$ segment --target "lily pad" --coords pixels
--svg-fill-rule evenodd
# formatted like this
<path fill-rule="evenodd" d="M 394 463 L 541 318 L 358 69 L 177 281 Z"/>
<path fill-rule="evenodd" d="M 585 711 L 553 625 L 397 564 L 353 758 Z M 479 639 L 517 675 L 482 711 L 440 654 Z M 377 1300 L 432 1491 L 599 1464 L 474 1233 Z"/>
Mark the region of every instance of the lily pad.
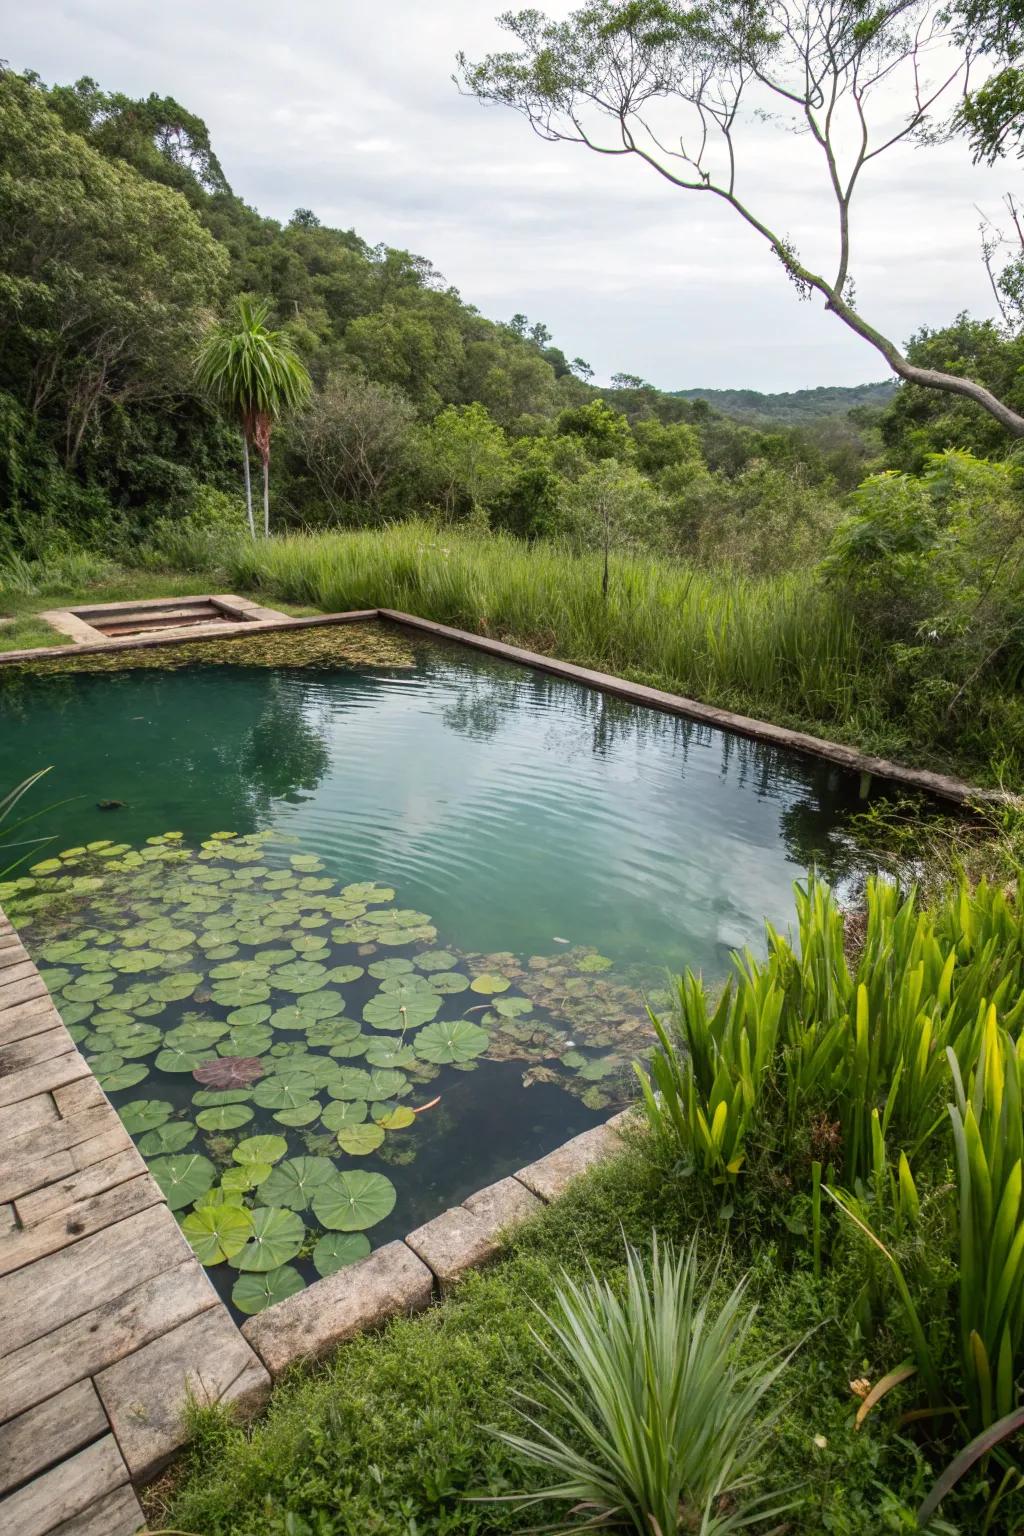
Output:
<path fill-rule="evenodd" d="M 424 1060 L 438 1064 L 459 1063 L 468 1061 L 482 1054 L 488 1046 L 490 1037 L 487 1030 L 469 1020 L 462 1019 L 453 1021 L 438 1021 L 427 1026 L 419 1032 L 416 1038 L 416 1053 Z"/>
<path fill-rule="evenodd" d="M 241 1087 L 249 1084 L 264 1076 L 266 1069 L 264 1063 L 259 1058 L 224 1058 L 217 1060 L 207 1060 L 201 1065 L 193 1069 L 193 1075 L 196 1080 L 213 1088 L 228 1089 Z"/>
<path fill-rule="evenodd" d="M 134 1136 L 152 1130 L 168 1121 L 173 1113 L 173 1105 L 165 1100 L 132 1100 L 121 1106 L 118 1112 L 126 1130 Z"/>
<path fill-rule="evenodd" d="M 367 1102 L 364 1098 L 344 1101 L 333 1101 L 322 1110 L 321 1119 L 323 1124 L 328 1130 L 335 1131 L 362 1123 L 367 1117 Z"/>
<path fill-rule="evenodd" d="M 511 984 L 507 978 L 497 973 L 484 973 L 471 980 L 471 989 L 479 994 L 488 995 L 495 994 L 506 991 Z"/>
<path fill-rule="evenodd" d="M 149 1068 L 141 1063 L 127 1062 L 109 1071 L 95 1073 L 98 1082 L 105 1092 L 110 1093 L 120 1091 L 136 1085 L 149 1075 Z"/>
<path fill-rule="evenodd" d="M 301 1071 L 289 1071 L 264 1078 L 257 1086 L 254 1093 L 255 1102 L 262 1108 L 275 1109 L 292 1109 L 310 1100 L 317 1090 L 317 1083 L 312 1074 Z"/>
<path fill-rule="evenodd" d="M 249 1122 L 254 1117 L 252 1108 L 244 1104 L 227 1104 L 221 1106 L 208 1108 L 197 1114 L 196 1121 L 201 1129 L 216 1132 L 235 1129 Z"/>
<path fill-rule="evenodd" d="M 368 968 L 369 975 L 379 980 L 385 980 L 396 976 L 407 975 L 413 972 L 413 961 L 407 958 L 399 957 L 393 957 L 371 963 Z"/>
<path fill-rule="evenodd" d="M 149 1165 L 150 1171 L 164 1194 L 169 1208 L 173 1211 L 193 1204 L 196 1199 L 207 1191 L 214 1182 L 216 1171 L 214 1163 L 204 1155 L 183 1153 L 154 1159 Z"/>
<path fill-rule="evenodd" d="M 265 982 L 258 980 L 240 980 L 225 981 L 214 986 L 211 993 L 213 1000 L 220 1005 L 234 1009 L 262 1004 L 270 997 L 270 988 Z"/>
<path fill-rule="evenodd" d="M 182 1231 L 200 1262 L 205 1266 L 221 1263 L 237 1255 L 253 1233 L 253 1216 L 251 1212 L 233 1203 L 221 1203 L 212 1205 L 205 1205 L 186 1216 L 181 1223 Z"/>
<path fill-rule="evenodd" d="M 240 1275 L 232 1288 L 231 1300 L 237 1310 L 248 1315 L 253 1315 L 274 1304 L 287 1299 L 305 1288 L 305 1280 L 297 1269 L 288 1263 L 264 1273 L 248 1273 Z"/>
<path fill-rule="evenodd" d="M 318 1100 L 313 1099 L 302 1103 L 292 1108 L 287 1108 L 274 1112 L 273 1119 L 278 1123 L 287 1127 L 301 1127 L 312 1123 L 321 1114 L 321 1106 Z"/>
<path fill-rule="evenodd" d="M 307 1209 L 315 1193 L 327 1183 L 336 1171 L 334 1164 L 328 1157 L 311 1156 L 290 1158 L 277 1165 L 259 1188 L 259 1200 L 264 1204 L 285 1207 L 298 1211 Z"/>
<path fill-rule="evenodd" d="M 363 1019 L 377 1028 L 392 1031 L 418 1027 L 435 1018 L 441 1006 L 441 998 L 431 990 L 418 990 L 397 994 L 380 993 L 363 1007 Z"/>
<path fill-rule="evenodd" d="M 337 1173 L 313 1198 L 313 1211 L 316 1218 L 328 1230 L 351 1232 L 368 1229 L 386 1218 L 393 1209 L 397 1198 L 394 1185 L 383 1175 L 356 1169 Z"/>
<path fill-rule="evenodd" d="M 342 1150 L 353 1156 L 367 1155 L 378 1149 L 385 1139 L 385 1132 L 379 1124 L 367 1123 L 342 1127 L 337 1133 L 337 1141 Z"/>
<path fill-rule="evenodd" d="M 342 1268 L 366 1257 L 370 1252 L 370 1240 L 361 1232 L 346 1233 L 333 1231 L 321 1237 L 314 1248 L 311 1261 L 321 1277 L 327 1277 Z"/>
<path fill-rule="evenodd" d="M 146 1157 L 170 1154 L 181 1151 L 194 1140 L 196 1133 L 195 1125 L 187 1121 L 171 1120 L 145 1133 L 141 1138 L 138 1144 L 140 1152 Z"/>
<path fill-rule="evenodd" d="M 406 1128 L 414 1123 L 416 1117 L 414 1111 L 407 1105 L 375 1105 L 373 1117 L 378 1125 L 392 1131 Z"/>
<path fill-rule="evenodd" d="M 345 1004 L 344 999 L 335 992 L 328 989 L 321 989 L 301 996 L 298 1006 L 300 1013 L 306 1016 L 307 1021 L 333 1017 L 343 1013 Z"/>
<path fill-rule="evenodd" d="M 462 973 L 455 971 L 445 971 L 431 974 L 428 979 L 433 990 L 442 995 L 456 995 L 470 988 L 470 978 Z"/>
<path fill-rule="evenodd" d="M 305 1225 L 296 1212 L 281 1207 L 259 1206 L 252 1213 L 252 1232 L 245 1245 L 229 1259 L 230 1264 L 241 1271 L 264 1272 L 278 1268 L 296 1256 L 301 1248 L 305 1237 Z"/>
<path fill-rule="evenodd" d="M 155 1057 L 155 1064 L 158 1069 L 171 1073 L 183 1073 L 190 1072 L 196 1075 L 214 1059 L 215 1053 L 207 1048 L 192 1048 L 182 1045 L 166 1045 Z M 199 1081 L 215 1081 L 205 1077 L 199 1077 Z"/>
<path fill-rule="evenodd" d="M 235 1161 L 240 1164 L 266 1163 L 273 1164 L 283 1157 L 288 1149 L 286 1138 L 274 1135 L 261 1135 L 242 1140 L 233 1148 L 232 1155 Z"/>

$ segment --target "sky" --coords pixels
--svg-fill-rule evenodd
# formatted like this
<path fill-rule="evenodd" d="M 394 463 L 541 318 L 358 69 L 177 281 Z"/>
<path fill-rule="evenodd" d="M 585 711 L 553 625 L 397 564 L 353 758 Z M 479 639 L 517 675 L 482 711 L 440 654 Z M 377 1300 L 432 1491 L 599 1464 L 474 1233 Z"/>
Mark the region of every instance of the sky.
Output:
<path fill-rule="evenodd" d="M 33 68 L 50 84 L 92 75 L 105 89 L 173 96 L 208 123 L 216 152 L 236 193 L 265 214 L 285 221 L 296 207 L 311 207 L 323 221 L 425 256 L 487 317 L 505 321 L 518 311 L 546 324 L 568 357 L 583 356 L 603 383 L 616 371 L 638 374 L 664 389 L 700 387 L 785 390 L 886 378 L 885 362 L 815 301 L 802 303 L 763 242 L 726 207 L 671 187 L 635 159 L 607 159 L 575 145 L 544 143 L 515 112 L 462 96 L 451 80 L 459 48 L 475 59 L 502 43 L 495 0 L 274 0 L 175 0 L 173 7 L 118 0 L 37 0 L 9 22 L 3 50 L 14 68 Z M 857 307 L 878 328 L 902 344 L 923 325 L 942 326 L 962 310 L 985 316 L 994 308 L 979 254 L 979 209 L 996 216 L 1010 172 L 975 168 L 963 143 L 928 148 L 900 147 L 869 167 L 853 216 Z M 742 138 L 741 191 L 810 259 L 828 262 L 835 214 L 812 144 L 770 122 L 750 121 Z M 571 9 L 555 0 L 554 15 Z"/>

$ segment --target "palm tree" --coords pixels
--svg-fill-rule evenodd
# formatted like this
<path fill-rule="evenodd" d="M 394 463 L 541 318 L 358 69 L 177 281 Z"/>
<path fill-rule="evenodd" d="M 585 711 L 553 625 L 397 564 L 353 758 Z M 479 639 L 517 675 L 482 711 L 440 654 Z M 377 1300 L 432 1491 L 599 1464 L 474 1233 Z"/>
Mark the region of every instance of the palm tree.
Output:
<path fill-rule="evenodd" d="M 305 403 L 312 391 L 311 378 L 287 333 L 266 328 L 272 306 L 266 301 L 239 296 L 236 315 L 209 328 L 202 342 L 196 368 L 198 384 L 226 411 L 240 421 L 243 438 L 243 457 L 247 515 L 250 534 L 255 538 L 249 451 L 251 443 L 260 454 L 263 468 L 263 535 L 269 536 L 269 480 L 270 440 L 273 421 L 287 408 Z"/>

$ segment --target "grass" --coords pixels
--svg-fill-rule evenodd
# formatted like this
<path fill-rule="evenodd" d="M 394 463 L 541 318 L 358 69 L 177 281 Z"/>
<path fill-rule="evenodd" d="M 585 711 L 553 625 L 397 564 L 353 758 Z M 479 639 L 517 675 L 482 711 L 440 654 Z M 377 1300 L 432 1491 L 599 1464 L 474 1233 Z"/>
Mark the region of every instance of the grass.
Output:
<path fill-rule="evenodd" d="M 537 1306 L 550 1307 L 563 1270 L 581 1278 L 588 1263 L 617 1286 L 624 1277 L 624 1239 L 646 1247 L 653 1224 L 662 1239 L 684 1244 L 696 1233 L 702 1258 L 718 1263 L 721 1295 L 749 1270 L 749 1298 L 761 1306 L 749 1343 L 753 1357 L 790 1349 L 812 1328 L 819 1330 L 788 1366 L 763 1463 L 799 1488 L 799 1507 L 790 1517 L 793 1536 L 913 1530 L 909 1511 L 930 1486 L 932 1471 L 911 1442 L 891 1432 L 899 1391 L 892 1394 L 873 1434 L 855 1432 L 851 1379 L 881 1370 L 899 1345 L 883 1334 L 868 1347 L 849 1324 L 848 1300 L 838 1282 L 813 1286 L 805 1263 L 781 1264 L 773 1233 L 756 1225 L 725 1239 L 723 1227 L 706 1217 L 693 1182 L 669 1178 L 639 1147 L 594 1172 L 515 1238 L 507 1257 L 487 1271 L 468 1275 L 453 1297 L 428 1312 L 347 1344 L 316 1374 L 292 1376 L 277 1387 L 266 1416 L 248 1433 L 215 1412 L 196 1415 L 197 1437 L 186 1464 L 149 1494 L 151 1526 L 213 1536 L 473 1536 L 544 1527 L 557 1510 L 473 1502 L 473 1495 L 514 1493 L 532 1484 L 517 1454 L 490 1431 L 523 1432 L 513 1393 L 535 1393 L 544 1354 L 534 1330 L 543 1327 Z"/>

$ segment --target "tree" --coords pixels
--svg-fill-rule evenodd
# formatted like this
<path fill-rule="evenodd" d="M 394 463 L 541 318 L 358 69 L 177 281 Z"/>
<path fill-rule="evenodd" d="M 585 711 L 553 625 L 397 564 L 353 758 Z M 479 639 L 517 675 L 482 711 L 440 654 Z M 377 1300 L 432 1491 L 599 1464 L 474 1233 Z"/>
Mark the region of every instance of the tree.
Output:
<path fill-rule="evenodd" d="M 364 507 L 378 517 L 390 488 L 409 463 L 416 415 L 413 405 L 399 390 L 350 375 L 334 375 L 288 426 L 288 443 L 315 484 L 317 495 L 335 519 L 343 518 L 350 507 Z"/>
<path fill-rule="evenodd" d="M 611 548 L 656 543 L 663 528 L 665 507 L 657 491 L 631 464 L 624 464 L 612 458 L 602 458 L 588 468 L 575 485 L 566 491 L 567 507 L 579 537 L 588 544 L 597 544 L 603 551 L 602 596 L 605 602 L 608 598 Z"/>
<path fill-rule="evenodd" d="M 975 160 L 994 163 L 1012 146 L 1021 154 L 1024 146 L 1024 69 L 1018 67 L 1024 48 L 1024 7 L 1019 0 L 962 0 L 952 8 L 957 24 L 957 42 L 995 60 L 999 67 L 976 90 L 967 92 L 954 120 L 954 127 L 968 134 Z"/>
<path fill-rule="evenodd" d="M 636 156 L 676 189 L 720 200 L 764 240 L 802 297 L 819 294 L 830 312 L 881 354 L 894 372 L 907 382 L 967 397 L 995 417 L 1013 436 L 1024 436 L 1024 417 L 974 379 L 916 364 L 861 314 L 856 303 L 851 267 L 851 208 L 863 171 L 895 145 L 924 139 L 964 79 L 972 55 L 969 40 L 960 40 L 941 0 L 884 0 L 872 7 L 863 0 L 714 0 L 693 9 L 676 0 L 596 0 L 559 22 L 530 9 L 500 19 L 519 45 L 518 51 L 495 53 L 476 64 L 459 55 L 459 80 L 475 96 L 519 111 L 542 138 L 580 144 L 606 155 Z M 823 180 L 836 215 L 835 262 L 830 276 L 807 267 L 784 231 L 741 192 L 742 126 L 753 114 L 809 136 L 821 155 Z M 903 104 L 894 123 L 893 103 L 902 91 Z M 668 110 L 679 110 L 682 120 L 667 122 Z"/>
<path fill-rule="evenodd" d="M 581 357 L 575 357 L 570 365 L 571 371 L 585 383 L 589 383 L 592 379 L 594 375 L 594 369 L 588 362 Z"/>
<path fill-rule="evenodd" d="M 512 477 L 512 468 L 506 436 L 481 404 L 475 403 L 462 407 L 449 407 L 440 413 L 426 433 L 428 463 L 449 518 L 464 508 L 475 522 L 487 523 L 489 506 L 498 499 L 507 487 Z"/>
<path fill-rule="evenodd" d="M 285 408 L 301 405 L 311 396 L 311 380 L 287 333 L 266 328 L 272 306 L 243 295 L 238 298 L 233 317 L 210 327 L 202 341 L 196 369 L 197 383 L 224 409 L 240 422 L 243 441 L 243 461 L 247 516 L 250 534 L 255 536 L 249 454 L 250 443 L 260 454 L 263 470 L 263 533 L 269 537 L 269 480 L 270 442 L 273 423 Z"/>

